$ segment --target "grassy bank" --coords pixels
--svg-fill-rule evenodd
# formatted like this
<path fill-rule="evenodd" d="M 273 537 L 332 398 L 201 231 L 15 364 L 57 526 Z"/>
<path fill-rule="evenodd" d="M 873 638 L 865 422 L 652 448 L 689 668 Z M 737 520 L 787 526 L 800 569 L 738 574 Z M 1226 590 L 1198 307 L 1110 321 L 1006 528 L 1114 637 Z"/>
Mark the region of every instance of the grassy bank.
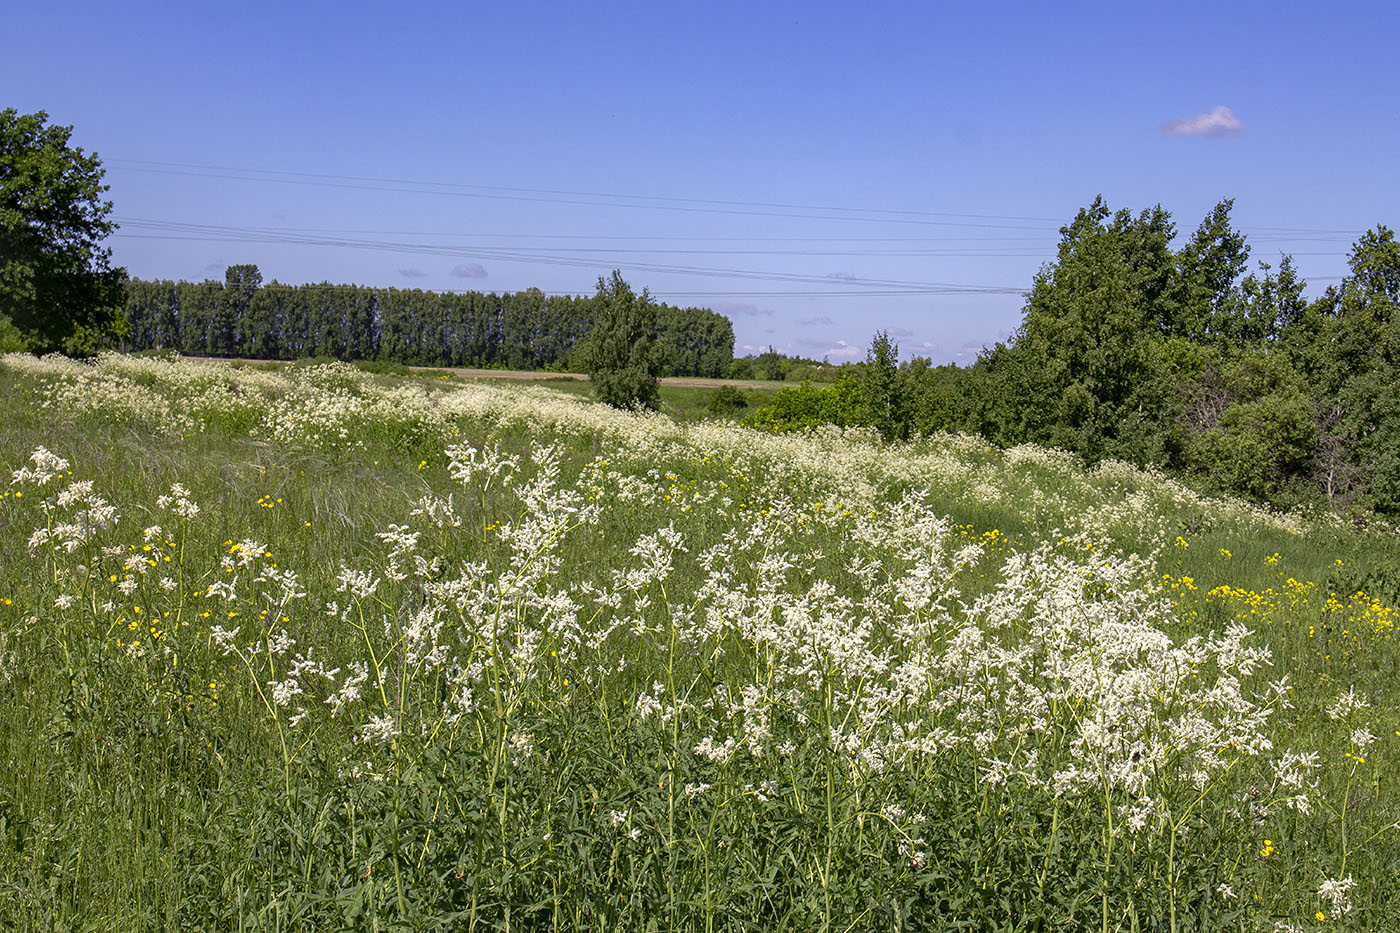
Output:
<path fill-rule="evenodd" d="M 1112 464 L 1087 473 L 1065 454 L 946 435 L 891 449 L 858 432 L 770 436 L 720 423 L 615 412 L 547 388 L 404 379 L 335 365 L 268 371 L 109 356 L 93 366 L 9 355 L 0 362 L 0 529 L 0 918 L 19 929 L 628 929 L 1389 930 L 1400 926 L 1395 609 L 1400 553 L 1393 530 L 1203 498 L 1163 477 Z"/>

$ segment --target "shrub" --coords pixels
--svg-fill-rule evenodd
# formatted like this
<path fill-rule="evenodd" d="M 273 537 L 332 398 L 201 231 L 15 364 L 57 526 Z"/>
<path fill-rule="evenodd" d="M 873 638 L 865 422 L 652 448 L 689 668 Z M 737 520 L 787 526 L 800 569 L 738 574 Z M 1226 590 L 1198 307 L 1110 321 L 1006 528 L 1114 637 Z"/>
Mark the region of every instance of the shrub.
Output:
<path fill-rule="evenodd" d="M 710 413 L 717 416 L 726 417 L 748 407 L 748 402 L 743 392 L 734 386 L 724 385 L 716 389 L 709 400 L 707 408 Z"/>
<path fill-rule="evenodd" d="M 770 403 L 754 412 L 745 422 L 751 426 L 777 431 L 794 431 L 829 424 L 846 427 L 864 423 L 863 392 L 859 376 L 853 371 L 842 372 L 830 387 L 818 387 L 806 384 L 781 389 Z"/>

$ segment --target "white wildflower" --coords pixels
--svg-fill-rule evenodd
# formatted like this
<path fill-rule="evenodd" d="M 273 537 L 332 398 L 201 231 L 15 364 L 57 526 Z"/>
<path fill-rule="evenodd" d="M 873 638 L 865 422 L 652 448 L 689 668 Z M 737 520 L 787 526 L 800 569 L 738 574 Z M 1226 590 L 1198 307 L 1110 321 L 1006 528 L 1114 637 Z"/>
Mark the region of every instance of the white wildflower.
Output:
<path fill-rule="evenodd" d="M 354 570 L 343 563 L 336 578 L 339 584 L 336 591 L 343 592 L 348 592 L 357 599 L 364 599 L 374 594 L 380 584 L 380 579 L 367 572 Z"/>
<path fill-rule="evenodd" d="M 70 466 L 68 461 L 39 446 L 30 454 L 31 467 L 23 467 L 12 472 L 12 485 L 28 484 L 40 486 L 46 485 L 50 480 L 60 477 Z"/>
<path fill-rule="evenodd" d="M 1357 885 L 1350 875 L 1342 879 L 1327 879 L 1319 887 L 1318 893 L 1320 897 L 1329 903 L 1329 916 L 1334 919 L 1338 918 L 1351 911 L 1352 907 L 1348 897 L 1349 891 Z"/>
<path fill-rule="evenodd" d="M 535 748 L 534 737 L 530 733 L 521 731 L 511 735 L 509 741 L 512 752 L 512 763 L 517 765 L 533 756 Z"/>
<path fill-rule="evenodd" d="M 1357 695 L 1353 685 L 1347 693 L 1341 694 L 1328 710 L 1329 717 L 1334 720 L 1346 719 L 1353 711 L 1369 708 L 1370 704 L 1366 698 Z"/>
<path fill-rule="evenodd" d="M 388 744 L 401 733 L 393 714 L 385 714 L 380 716 L 372 717 L 362 725 L 360 732 L 360 741 L 368 743 Z"/>

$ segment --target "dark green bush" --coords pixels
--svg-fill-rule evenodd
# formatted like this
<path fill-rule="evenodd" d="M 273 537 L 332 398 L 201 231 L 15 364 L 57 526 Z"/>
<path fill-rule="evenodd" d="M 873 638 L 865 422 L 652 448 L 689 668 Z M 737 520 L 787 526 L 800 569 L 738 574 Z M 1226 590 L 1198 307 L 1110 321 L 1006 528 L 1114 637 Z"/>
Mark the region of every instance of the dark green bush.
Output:
<path fill-rule="evenodd" d="M 730 416 L 748 407 L 748 402 L 743 392 L 733 386 L 726 385 L 718 387 L 710 398 L 706 409 L 713 415 L 724 417 Z"/>

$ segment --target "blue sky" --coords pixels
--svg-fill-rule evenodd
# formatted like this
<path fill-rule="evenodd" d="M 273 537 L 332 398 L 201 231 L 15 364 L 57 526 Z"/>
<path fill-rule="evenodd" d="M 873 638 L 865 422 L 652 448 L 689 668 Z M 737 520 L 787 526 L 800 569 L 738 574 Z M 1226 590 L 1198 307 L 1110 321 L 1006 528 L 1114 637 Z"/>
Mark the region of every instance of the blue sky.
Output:
<path fill-rule="evenodd" d="M 340 4 L 15 4 L 7 11 L 0 102 L 75 127 L 74 142 L 103 158 L 121 231 L 112 240 L 116 260 L 138 278 L 219 278 L 228 263 L 255 262 L 268 280 L 352 282 L 379 286 L 586 293 L 612 268 L 668 303 L 712 307 L 733 319 L 740 349 L 768 346 L 832 361 L 860 357 L 876 329 L 888 329 L 907 355 L 965 361 L 1015 328 L 1034 271 L 1053 257 L 1059 227 L 1101 193 L 1113 208 L 1164 205 L 1187 234 L 1220 198 L 1236 198 L 1235 223 L 1249 235 L 1256 261 L 1291 253 L 1314 294 L 1344 272 L 1348 247 L 1369 226 L 1400 223 L 1397 8 L 1389 3 L 968 4 L 656 3 Z"/>

